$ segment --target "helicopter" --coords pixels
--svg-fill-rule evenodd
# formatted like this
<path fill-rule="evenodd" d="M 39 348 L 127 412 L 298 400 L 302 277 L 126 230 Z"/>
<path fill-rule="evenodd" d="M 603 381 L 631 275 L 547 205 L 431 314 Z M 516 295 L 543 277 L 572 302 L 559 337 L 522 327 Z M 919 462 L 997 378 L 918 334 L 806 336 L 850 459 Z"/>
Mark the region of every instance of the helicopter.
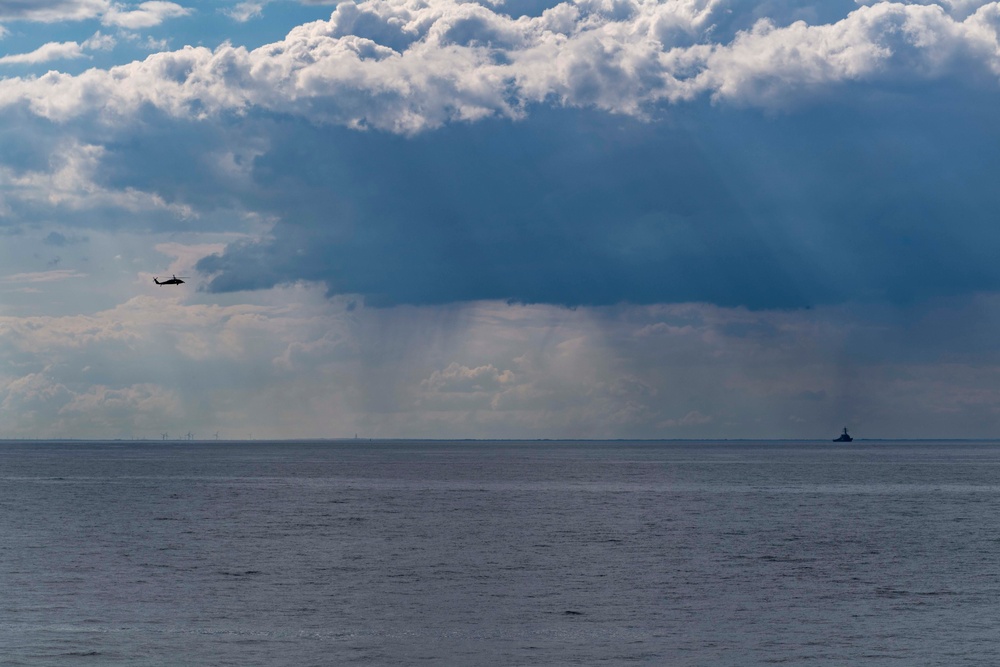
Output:
<path fill-rule="evenodd" d="M 173 275 L 170 279 L 160 282 L 158 278 L 154 277 L 154 283 L 158 285 L 177 285 L 184 284 L 184 280 Z"/>

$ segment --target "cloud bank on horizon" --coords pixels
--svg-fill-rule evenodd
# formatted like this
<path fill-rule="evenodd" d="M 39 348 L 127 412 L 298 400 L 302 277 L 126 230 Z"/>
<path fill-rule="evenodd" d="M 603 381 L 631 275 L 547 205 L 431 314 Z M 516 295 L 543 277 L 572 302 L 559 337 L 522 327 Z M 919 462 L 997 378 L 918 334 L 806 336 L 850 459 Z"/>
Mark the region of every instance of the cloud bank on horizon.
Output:
<path fill-rule="evenodd" d="M 0 0 L 0 117 L 0 230 L 9 240 L 12 317 L 46 317 L 84 327 L 79 316 L 113 318 L 135 296 L 120 287 L 88 291 L 73 273 L 148 275 L 136 262 L 172 255 L 171 271 L 199 271 L 204 290 L 176 308 L 242 307 L 299 284 L 323 286 L 336 341 L 286 325 L 280 310 L 263 317 L 285 348 L 249 347 L 263 357 L 243 360 L 279 398 L 296 376 L 317 393 L 335 378 L 356 388 L 339 394 L 341 419 L 383 434 L 404 435 L 420 414 L 422 434 L 559 434 L 580 424 L 607 435 L 741 435 L 754 414 L 773 414 L 759 432 L 799 433 L 818 419 L 838 428 L 844 413 L 867 415 L 851 368 L 873 364 L 869 348 L 805 334 L 810 314 L 846 313 L 846 332 L 877 326 L 908 341 L 906 370 L 874 374 L 890 384 L 902 376 L 943 378 L 918 351 L 933 348 L 939 362 L 952 356 L 902 324 L 936 332 L 926 313 L 980 314 L 1000 287 L 997 215 L 1000 134 L 993 113 L 1000 101 L 1000 3 L 960 0 L 938 2 L 674 0 L 485 1 L 369 0 L 331 4 L 311 2 L 113 3 L 106 0 L 55 0 L 27 4 Z M 478 312 L 492 301 L 545 322 L 562 306 L 591 308 L 560 344 L 619 361 L 556 381 L 558 366 L 514 346 L 492 354 L 470 337 L 464 358 L 435 358 L 424 344 L 392 343 L 416 356 L 392 373 L 370 355 L 364 334 L 375 321 L 400 323 L 399 313 L 452 327 L 456 308 Z M 179 389 L 125 374 L 96 384 L 62 374 L 70 346 L 58 345 L 9 367 L 6 409 L 32 431 L 56 413 L 67 431 L 85 421 L 65 419 L 114 404 L 98 424 L 186 418 L 210 425 L 219 413 L 185 408 Z M 694 335 L 707 384 L 696 401 L 669 388 L 684 360 L 638 343 L 652 332 L 681 330 L 649 313 L 696 303 L 732 325 Z M 962 433 L 985 434 L 1000 423 L 986 407 L 988 345 L 950 368 L 938 414 L 976 415 Z M 189 360 L 194 341 L 215 335 L 193 325 L 159 352 Z M 780 332 L 791 316 L 811 352 L 800 358 Z M 611 319 L 634 307 L 637 329 L 626 336 Z M 311 379 L 289 373 L 301 356 L 315 356 Z M 775 375 L 773 392 L 750 380 L 740 369 Z M 156 337 L 137 323 L 131 345 L 141 348 Z M 328 405 L 296 420 L 319 428 Z M 30 305 L 41 283 L 50 290 L 44 307 Z M 809 381 L 796 369 L 801 362 L 824 376 Z M 501 317 L 483 337 L 503 341 Z M 726 374 L 715 365 L 720 354 L 731 361 Z M 379 386 L 381 400 L 357 386 Z M 774 353 L 773 372 L 758 364 Z"/>

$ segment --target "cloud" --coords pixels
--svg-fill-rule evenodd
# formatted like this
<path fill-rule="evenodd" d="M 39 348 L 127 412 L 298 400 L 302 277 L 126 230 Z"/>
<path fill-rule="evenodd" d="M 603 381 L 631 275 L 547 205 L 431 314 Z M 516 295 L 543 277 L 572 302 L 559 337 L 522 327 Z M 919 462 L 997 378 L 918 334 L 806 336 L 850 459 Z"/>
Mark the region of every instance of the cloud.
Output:
<path fill-rule="evenodd" d="M 29 53 L 0 56 L 0 64 L 30 64 L 46 62 L 54 60 L 72 59 L 84 57 L 85 53 L 82 46 L 75 42 L 64 42 L 60 43 L 50 42 Z"/>
<path fill-rule="evenodd" d="M 845 421 L 863 428 L 869 438 L 879 433 L 938 434 L 961 431 L 968 433 L 1000 419 L 1000 412 L 988 407 L 998 362 L 995 352 L 986 352 L 986 340 L 960 342 L 958 330 L 938 336 L 934 324 L 940 318 L 952 324 L 981 320 L 984 335 L 995 316 L 995 297 L 980 297 L 959 305 L 943 302 L 904 309 L 841 307 L 789 312 L 719 308 L 697 304 L 566 309 L 478 304 L 448 322 L 448 337 L 433 336 L 412 347 L 406 358 L 388 360 L 406 378 L 412 365 L 425 368 L 450 355 L 461 355 L 468 362 L 440 364 L 410 393 L 398 393 L 392 410 L 382 405 L 380 423 L 418 430 L 429 424 L 445 433 L 558 433 L 565 437 L 762 437 L 780 432 L 796 437 L 834 437 Z M 390 328 L 398 316 L 390 311 L 366 311 Z M 942 366 L 930 360 L 960 349 L 965 351 Z M 366 356 L 384 352 L 377 341 L 366 341 Z M 407 309 L 412 326 L 425 327 L 424 319 Z M 961 425 L 957 415 L 974 415 L 975 427 Z M 512 371 L 507 382 L 496 382 L 501 368 Z M 417 310 L 428 317 L 439 308 Z"/>
<path fill-rule="evenodd" d="M 700 426 L 711 423 L 713 421 L 712 417 L 701 414 L 698 410 L 692 410 L 682 417 L 678 419 L 670 419 L 660 422 L 661 427 L 671 428 L 679 426 L 683 427 L 692 426 Z"/>
<path fill-rule="evenodd" d="M 5 267 L 0 332 L 0 436 L 158 437 L 163 431 L 230 436 L 509 437 L 834 437 L 846 423 L 858 436 L 989 436 L 1000 424 L 997 397 L 1000 266 L 996 262 L 1000 130 L 991 111 L 1000 105 L 997 3 L 714 2 L 478 2 L 371 0 L 331 5 L 325 20 L 306 23 L 264 47 L 189 47 L 110 68 L 103 64 L 143 38 L 117 29 L 182 17 L 180 4 L 0 3 L 5 21 L 82 20 L 108 22 L 114 34 L 71 43 L 103 65 L 77 73 L 0 78 L 0 257 Z M 205 18 L 258 37 L 287 6 L 267 6 L 269 22 L 240 27 L 213 13 Z M 157 288 L 152 276 L 189 275 L 184 289 Z"/>
<path fill-rule="evenodd" d="M 901 4 L 906 4 L 930 6 L 935 6 L 939 7 L 955 18 L 962 19 L 973 13 L 981 7 L 986 4 L 983 0 L 903 0 Z M 854 0 L 859 5 L 875 5 L 884 0 Z"/>
<path fill-rule="evenodd" d="M 135 429 L 147 437 L 162 424 L 176 421 L 182 414 L 182 400 L 174 393 L 151 384 L 139 384 L 116 389 L 100 386 L 91 386 L 86 391 L 76 394 L 58 410 L 61 417 L 74 419 L 77 428 L 85 432 L 116 432 L 123 422 L 132 424 Z"/>
<path fill-rule="evenodd" d="M 86 277 L 86 275 L 70 269 L 61 269 L 42 272 L 24 273 L 11 274 L 2 278 L 2 282 L 19 283 L 33 283 L 59 281 Z"/>
<path fill-rule="evenodd" d="M 282 40 L 257 49 L 188 47 L 106 70 L 0 80 L 0 107 L 37 134 L 40 148 L 11 132 L 5 142 L 17 148 L 0 171 L 0 207 L 12 221 L 73 210 L 76 226 L 119 224 L 136 216 L 140 224 L 247 232 L 198 264 L 216 294 L 311 280 L 370 305 L 433 304 L 495 299 L 575 305 L 701 301 L 731 306 L 794 308 L 856 300 L 907 300 L 996 289 L 1000 275 L 986 249 L 995 235 L 986 214 L 1000 204 L 988 177 L 1000 164 L 980 147 L 998 139 L 995 124 L 977 111 L 997 104 L 997 3 L 943 7 L 928 4 L 804 5 L 777 1 L 750 9 L 711 1 L 683 3 L 562 3 L 520 15 L 477 3 L 370 1 L 338 4 L 328 20 L 299 25 Z"/>
<path fill-rule="evenodd" d="M 102 24 L 133 30 L 157 26 L 166 20 L 191 14 L 192 10 L 172 2 L 161 0 L 152 0 L 138 4 L 138 9 L 126 9 L 121 5 L 111 5 L 102 15 Z"/>
<path fill-rule="evenodd" d="M 59 209 L 77 211 L 92 209 L 113 208 L 131 213 L 165 211 L 175 218 L 193 217 L 195 213 L 190 207 L 180 203 L 169 203 L 157 194 L 127 187 L 122 189 L 106 188 L 95 182 L 105 150 L 102 146 L 71 141 L 65 144 L 51 147 L 50 161 L 45 170 L 27 170 L 0 166 L 0 190 L 5 190 L 5 200 L 8 205 L 18 204 L 39 209 Z"/>
<path fill-rule="evenodd" d="M 232 7 L 227 9 L 223 9 L 222 12 L 237 22 L 246 22 L 252 19 L 261 17 L 263 14 L 263 9 L 268 3 L 264 1 L 256 2 L 239 2 Z"/>
<path fill-rule="evenodd" d="M 344 301 L 327 301 L 319 290 L 302 286 L 255 293 L 256 303 L 200 304 L 195 293 L 165 295 L 149 285 L 149 293 L 95 314 L 42 317 L 0 316 L 0 412 L 3 437 L 158 437 L 161 432 L 267 437 L 349 436 L 358 431 L 370 437 L 833 437 L 845 424 L 862 437 L 983 437 L 1000 425 L 996 385 L 1000 362 L 991 334 L 1000 318 L 997 295 L 908 307 L 842 306 L 796 311 L 754 311 L 697 304 L 566 308 L 483 302 L 453 306 L 348 309 Z"/>
<path fill-rule="evenodd" d="M 58 410 L 72 400 L 71 394 L 65 386 L 46 377 L 44 373 L 31 373 L 8 383 L 2 394 L 3 398 L 0 402 L 0 412 L 18 416 L 20 423 L 36 427 L 45 419 L 39 417 L 39 413 L 48 413 L 54 409 Z"/>
<path fill-rule="evenodd" d="M 937 6 L 884 3 L 860 7 L 835 23 L 811 26 L 801 21 L 781 27 L 764 18 L 726 43 L 711 42 L 713 20 L 721 9 L 721 2 L 678 3 L 628 2 L 609 6 L 599 3 L 559 4 L 538 16 L 513 18 L 481 5 L 444 0 L 420 5 L 384 0 L 339 3 L 330 20 L 296 26 L 284 40 L 250 51 L 227 43 L 214 50 L 190 47 L 108 70 L 91 70 L 74 77 L 50 73 L 36 79 L 8 79 L 0 87 L 0 106 L 27 104 L 34 113 L 59 121 L 94 111 L 107 115 L 133 114 L 148 104 L 179 117 L 198 117 L 257 109 L 304 116 L 312 121 L 410 134 L 458 121 L 474 121 L 492 117 L 523 118 L 533 104 L 549 103 L 645 117 L 662 104 L 688 102 L 707 95 L 716 101 L 776 109 L 828 94 L 831 87 L 853 82 L 881 83 L 903 75 L 935 80 L 950 76 L 967 79 L 979 72 L 1000 73 L 996 3 L 987 3 L 963 20 L 957 20 Z M 145 3 L 132 13 L 104 15 L 147 22 L 188 11 L 172 3 Z"/>
<path fill-rule="evenodd" d="M 29 2 L 14 0 L 2 0 L 0 4 L 0 21 L 35 21 L 48 23 L 64 21 L 79 21 L 97 17 L 109 8 L 110 4 L 108 0 L 33 0 Z"/>
<path fill-rule="evenodd" d="M 111 50 L 115 46 L 117 42 L 116 38 L 109 35 L 104 35 L 99 31 L 82 43 L 83 48 L 94 50 L 101 50 L 106 51 Z"/>
<path fill-rule="evenodd" d="M 0 375 L 5 376 L 7 389 L 0 393 L 5 434 L 41 433 L 56 436 L 61 433 L 77 437 L 104 437 L 110 432 L 128 437 L 140 430 L 147 436 L 171 427 L 183 418 L 188 424 L 211 424 L 216 415 L 238 412 L 259 402 L 258 413 L 276 416 L 274 434 L 301 415 L 298 390 L 282 387 L 283 379 L 290 381 L 290 370 L 276 367 L 271 361 L 292 345 L 315 346 L 315 341 L 335 333 L 339 323 L 329 321 L 329 306 L 314 308 L 293 297 L 294 289 L 273 306 L 242 305 L 226 307 L 182 303 L 161 293 L 135 298 L 111 310 L 85 315 L 49 317 L 0 317 Z M 330 370 L 299 371 L 295 384 L 315 392 L 316 401 L 330 401 L 328 392 L 319 391 Z M 274 390 L 287 397 L 270 408 L 264 395 Z M 313 404 L 312 425 L 321 408 Z M 259 421 L 260 433 L 268 426 Z"/>
<path fill-rule="evenodd" d="M 506 384 L 513 382 L 516 376 L 509 370 L 500 371 L 491 365 L 480 366 L 475 368 L 470 368 L 453 361 L 446 369 L 434 371 L 429 378 L 422 381 L 421 385 L 424 389 L 435 392 L 478 392 L 495 390 Z"/>
<path fill-rule="evenodd" d="M 116 42 L 115 38 L 97 32 L 93 36 L 82 43 L 72 42 L 52 42 L 45 44 L 31 52 L 22 54 L 11 54 L 0 57 L 0 64 L 38 64 L 58 60 L 68 60 L 88 57 L 86 50 L 109 50 L 114 47 Z"/>
<path fill-rule="evenodd" d="M 69 236 L 57 231 L 52 231 L 43 238 L 42 242 L 43 244 L 57 247 L 64 247 L 76 244 L 85 243 L 88 241 L 87 237 L 82 237 L 73 235 Z"/>
<path fill-rule="evenodd" d="M 535 110 L 531 122 L 454 125 L 410 139 L 289 123 L 263 131 L 274 143 L 252 161 L 259 210 L 278 222 L 266 234 L 201 261 L 200 269 L 213 277 L 210 290 L 254 289 L 302 279 L 324 282 L 333 294 L 363 295 L 369 305 L 424 304 L 487 299 L 574 304 L 646 303 L 699 301 L 758 308 L 802 307 L 853 300 L 887 300 L 899 303 L 932 295 L 996 289 L 1000 284 L 1000 270 L 985 249 L 996 235 L 987 213 L 1000 205 L 988 177 L 1000 164 L 980 147 L 1000 139 L 996 126 L 976 111 L 1000 100 L 996 92 L 978 96 L 946 87 L 929 92 L 938 102 L 929 104 L 923 95 L 866 100 L 792 116 L 737 115 L 701 105 L 676 111 L 672 123 L 652 124 L 585 112 Z"/>

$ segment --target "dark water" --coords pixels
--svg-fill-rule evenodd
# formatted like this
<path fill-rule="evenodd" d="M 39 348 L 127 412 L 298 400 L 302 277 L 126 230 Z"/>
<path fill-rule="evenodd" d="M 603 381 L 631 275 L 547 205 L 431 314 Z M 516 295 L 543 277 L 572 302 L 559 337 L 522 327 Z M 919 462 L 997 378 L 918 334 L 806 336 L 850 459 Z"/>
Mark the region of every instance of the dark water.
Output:
<path fill-rule="evenodd" d="M 1000 443 L 552 443 L 32 443 L 0 443 L 0 664 L 7 665 L 740 665 L 1000 665 Z"/>

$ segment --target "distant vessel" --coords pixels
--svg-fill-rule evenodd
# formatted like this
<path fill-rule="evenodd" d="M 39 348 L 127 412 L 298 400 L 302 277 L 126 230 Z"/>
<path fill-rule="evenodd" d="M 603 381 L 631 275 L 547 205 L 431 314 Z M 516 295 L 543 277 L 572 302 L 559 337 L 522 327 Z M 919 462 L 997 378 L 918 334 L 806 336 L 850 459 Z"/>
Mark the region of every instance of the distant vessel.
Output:
<path fill-rule="evenodd" d="M 847 428 L 845 427 L 842 433 L 839 437 L 834 440 L 834 442 L 852 442 L 853 438 L 849 434 Z"/>

